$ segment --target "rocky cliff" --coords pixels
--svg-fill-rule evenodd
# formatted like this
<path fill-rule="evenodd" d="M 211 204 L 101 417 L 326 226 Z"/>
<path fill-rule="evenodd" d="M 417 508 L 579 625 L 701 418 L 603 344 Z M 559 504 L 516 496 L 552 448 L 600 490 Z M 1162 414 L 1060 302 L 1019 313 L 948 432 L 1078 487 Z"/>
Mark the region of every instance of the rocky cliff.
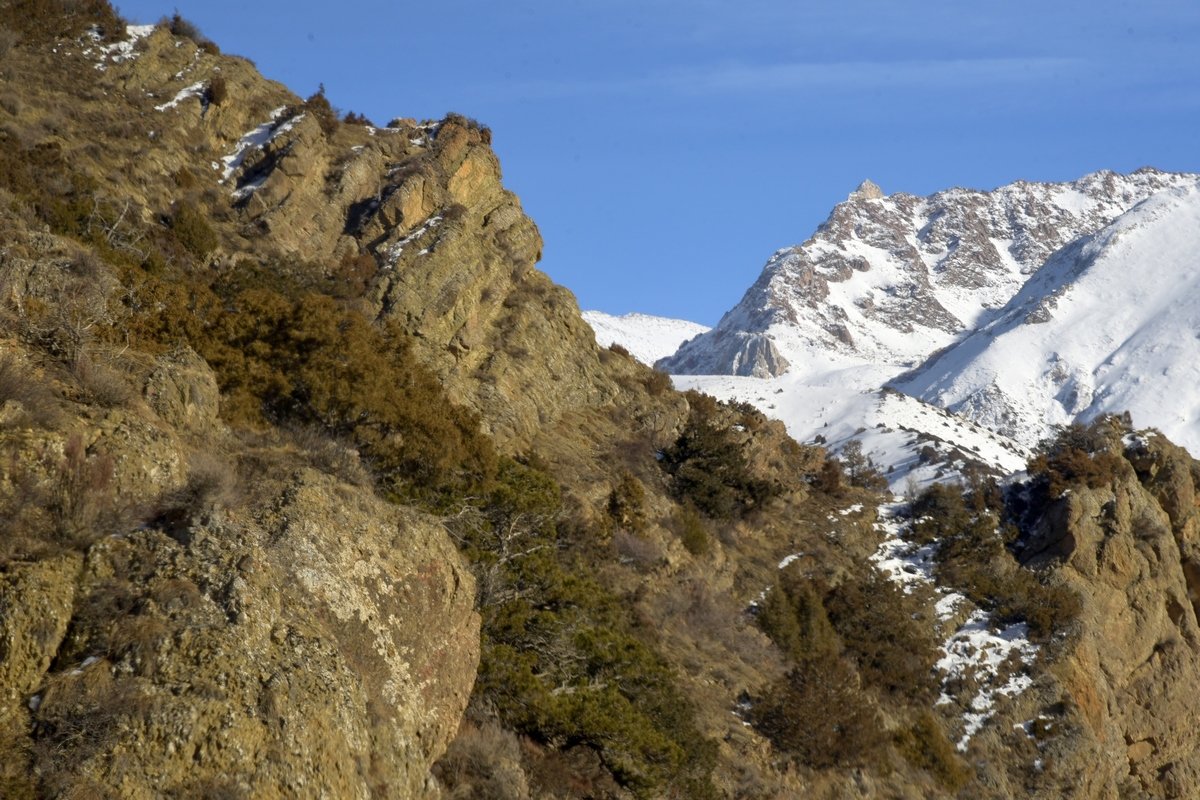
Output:
<path fill-rule="evenodd" d="M 1082 605 L 1077 625 L 1059 659 L 1049 667 L 1043 693 L 1044 707 L 1027 712 L 1032 720 L 1025 726 L 1038 752 L 1038 796 L 1092 798 L 1140 797 L 1177 798 L 1193 796 L 1200 781 L 1194 718 L 1198 702 L 1193 689 L 1200 671 L 1200 630 L 1197 626 L 1197 548 L 1200 513 L 1196 490 L 1200 467 L 1186 452 L 1152 432 L 1133 434 L 1107 421 L 1092 427 L 1091 441 L 1075 443 L 1075 459 L 1051 458 L 1051 473 L 1067 479 L 1060 496 L 1045 507 L 1022 545 L 1022 560 L 1035 568 L 1052 570 L 1078 594 Z M 1089 451 L 1090 470 L 1076 459 Z"/>

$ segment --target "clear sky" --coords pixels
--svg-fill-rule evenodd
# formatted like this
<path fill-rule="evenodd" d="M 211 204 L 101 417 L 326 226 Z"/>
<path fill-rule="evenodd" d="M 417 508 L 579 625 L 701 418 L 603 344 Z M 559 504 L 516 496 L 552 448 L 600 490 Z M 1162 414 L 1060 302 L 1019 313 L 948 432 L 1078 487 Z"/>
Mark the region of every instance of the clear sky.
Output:
<path fill-rule="evenodd" d="M 712 324 L 741 297 L 773 250 L 802 241 L 863 178 L 871 178 L 885 190 L 925 194 L 953 186 L 989 188 L 1015 180 L 1068 180 L 1102 168 L 1126 171 L 1145 166 L 1200 172 L 1200 4 L 1193 0 L 825 0 L 422 0 L 342 0 L 336 3 L 268 0 L 116 0 L 129 20 L 149 23 L 177 9 L 227 51 L 254 59 L 262 72 L 305 97 L 324 82 L 331 103 L 384 124 L 393 117 L 436 118 L 455 110 L 491 126 L 508 187 L 518 193 L 546 239 L 542 268 L 576 293 L 582 307 L 618 313 L 635 310 Z"/>

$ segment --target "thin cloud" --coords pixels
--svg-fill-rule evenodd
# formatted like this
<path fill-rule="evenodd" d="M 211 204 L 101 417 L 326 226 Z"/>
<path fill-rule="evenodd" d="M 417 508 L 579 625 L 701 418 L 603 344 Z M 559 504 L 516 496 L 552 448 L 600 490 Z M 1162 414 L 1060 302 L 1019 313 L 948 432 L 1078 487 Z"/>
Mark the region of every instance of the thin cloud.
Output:
<path fill-rule="evenodd" d="M 1039 82 L 1083 71 L 1087 63 L 1082 59 L 1054 57 L 879 61 L 804 62 L 758 65 L 736 63 L 666 71 L 639 78 L 527 81 L 487 87 L 489 94 L 499 93 L 524 99 L 657 93 L 704 95 L 708 94 L 759 93 L 772 94 L 805 91 L 847 91 L 981 87 Z"/>

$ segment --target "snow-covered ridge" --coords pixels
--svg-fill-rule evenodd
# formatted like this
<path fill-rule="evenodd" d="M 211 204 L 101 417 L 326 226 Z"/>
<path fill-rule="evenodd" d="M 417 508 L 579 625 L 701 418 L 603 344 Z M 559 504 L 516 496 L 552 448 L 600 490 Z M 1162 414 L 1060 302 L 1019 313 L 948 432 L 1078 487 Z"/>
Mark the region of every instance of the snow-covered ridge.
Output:
<path fill-rule="evenodd" d="M 585 311 L 581 314 L 595 332 L 597 343 L 602 347 L 618 344 L 626 349 L 633 357 L 649 365 L 676 351 L 682 342 L 710 330 L 707 326 L 687 321 L 634 313 L 616 316 L 597 311 Z"/>
<path fill-rule="evenodd" d="M 1050 425 L 1089 420 L 1102 413 L 1129 411 L 1138 426 L 1154 426 L 1193 451 L 1200 448 L 1200 235 L 1200 187 L 1194 182 L 1158 193 L 1095 234 L 1062 251 L 1031 279 L 992 321 L 896 384 L 897 388 L 954 411 L 1029 444 L 1048 434 Z"/>
<path fill-rule="evenodd" d="M 751 403 L 786 424 L 793 437 L 837 449 L 858 438 L 896 492 L 948 479 L 968 460 L 1005 475 L 1022 469 L 1031 447 L 1050 432 L 1050 426 L 1129 409 L 1138 425 L 1159 427 L 1188 447 L 1200 447 L 1200 400 L 1192 398 L 1191 387 L 1200 385 L 1200 302 L 1199 258 L 1197 176 L 1145 170 L 1127 176 L 1103 171 L 1066 184 L 1015 183 L 989 193 L 955 188 L 926 198 L 856 191 L 804 245 L 777 251 L 754 286 L 711 332 L 690 340 L 659 366 L 688 373 L 735 370 L 752 336 L 767 342 L 780 358 L 759 363 L 790 363 L 787 371 L 762 378 L 675 373 L 676 385 Z M 879 393 L 886 386 L 909 395 Z"/>
<path fill-rule="evenodd" d="M 952 189 L 924 197 L 857 192 L 836 207 L 814 235 L 803 243 L 774 253 L 755 284 L 711 332 L 688 343 L 663 365 L 670 371 L 694 374 L 734 374 L 728 341 L 738 333 L 766 336 L 790 365 L 803 364 L 806 351 L 815 349 L 871 363 L 913 367 L 967 331 L 987 322 L 1056 251 L 1083 236 L 1094 233 L 1143 200 L 1161 190 L 1194 182 L 1197 177 L 1146 169 L 1127 175 L 1101 171 L 1067 184 L 1018 182 L 990 191 Z"/>

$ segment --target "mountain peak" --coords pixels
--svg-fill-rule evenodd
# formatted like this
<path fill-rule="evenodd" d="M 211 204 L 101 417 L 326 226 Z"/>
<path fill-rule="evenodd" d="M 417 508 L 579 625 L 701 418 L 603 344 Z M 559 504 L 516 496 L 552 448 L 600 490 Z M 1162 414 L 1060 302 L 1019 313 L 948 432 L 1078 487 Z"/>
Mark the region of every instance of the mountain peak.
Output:
<path fill-rule="evenodd" d="M 854 191 L 848 197 L 849 200 L 858 199 L 863 199 L 867 200 L 874 199 L 880 199 L 884 197 L 883 190 L 871 180 L 867 179 L 862 181 Z"/>

